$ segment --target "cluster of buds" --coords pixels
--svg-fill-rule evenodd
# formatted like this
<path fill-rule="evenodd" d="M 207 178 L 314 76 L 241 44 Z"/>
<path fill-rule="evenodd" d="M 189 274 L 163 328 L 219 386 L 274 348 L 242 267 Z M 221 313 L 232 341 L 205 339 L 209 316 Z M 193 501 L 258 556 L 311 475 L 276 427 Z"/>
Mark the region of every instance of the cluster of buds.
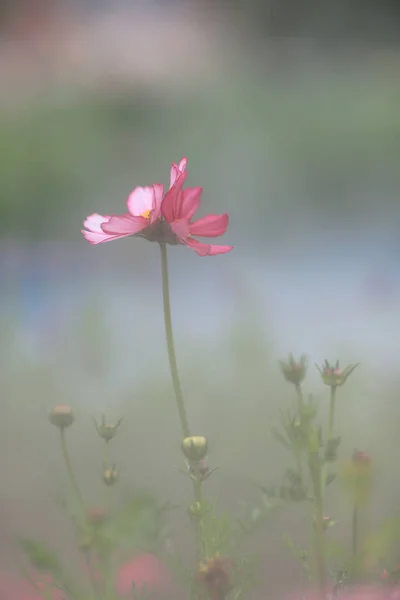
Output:
<path fill-rule="evenodd" d="M 337 361 L 335 365 L 330 365 L 326 359 L 324 364 L 321 368 L 317 363 L 316 366 L 320 374 L 325 385 L 327 385 L 333 388 L 344 385 L 347 379 L 350 375 L 355 369 L 359 363 L 349 365 L 342 370 L 339 366 L 339 361 Z"/>
<path fill-rule="evenodd" d="M 112 424 L 106 423 L 105 416 L 106 415 L 102 415 L 101 423 L 99 425 L 95 419 L 93 419 L 98 435 L 107 443 L 116 436 L 119 430 L 120 426 L 122 422 L 122 418 L 118 420 L 116 424 Z"/>
<path fill-rule="evenodd" d="M 295 360 L 292 354 L 290 354 L 287 362 L 281 361 L 280 362 L 281 369 L 284 376 L 287 381 L 297 386 L 304 380 L 306 376 L 307 366 L 307 360 L 305 355 L 302 355 L 299 360 Z"/>
<path fill-rule="evenodd" d="M 198 569 L 196 577 L 197 581 L 204 587 L 211 600 L 224 600 L 228 593 L 232 590 L 234 585 L 233 580 L 233 573 L 235 566 L 234 561 L 230 558 L 226 557 L 222 557 L 217 553 L 212 557 L 201 562 Z"/>
<path fill-rule="evenodd" d="M 72 425 L 74 421 L 74 416 L 72 408 L 68 405 L 57 405 L 49 412 L 49 420 L 51 424 L 57 426 L 62 430 Z"/>
<path fill-rule="evenodd" d="M 119 469 L 118 471 L 115 464 L 110 468 L 105 467 L 103 471 L 103 479 L 104 483 L 108 486 L 112 486 L 113 485 L 118 481 L 119 477 Z"/>

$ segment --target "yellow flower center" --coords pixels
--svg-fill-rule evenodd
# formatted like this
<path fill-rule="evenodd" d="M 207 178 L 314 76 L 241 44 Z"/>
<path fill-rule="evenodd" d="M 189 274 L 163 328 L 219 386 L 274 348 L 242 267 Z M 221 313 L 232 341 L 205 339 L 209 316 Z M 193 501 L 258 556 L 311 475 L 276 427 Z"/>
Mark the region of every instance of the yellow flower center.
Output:
<path fill-rule="evenodd" d="M 151 219 L 150 218 L 150 214 L 151 216 L 152 209 L 148 209 L 150 210 L 147 210 L 140 215 L 145 218 L 147 220 Z"/>

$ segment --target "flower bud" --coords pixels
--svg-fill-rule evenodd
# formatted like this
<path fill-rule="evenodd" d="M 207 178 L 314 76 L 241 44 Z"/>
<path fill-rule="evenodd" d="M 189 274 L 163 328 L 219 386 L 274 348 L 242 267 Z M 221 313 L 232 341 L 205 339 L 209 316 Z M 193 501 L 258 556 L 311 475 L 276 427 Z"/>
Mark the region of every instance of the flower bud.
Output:
<path fill-rule="evenodd" d="M 114 465 L 112 468 L 108 468 L 104 469 L 103 474 L 103 480 L 106 485 L 111 486 L 115 484 L 118 481 L 119 477 L 119 472 Z"/>
<path fill-rule="evenodd" d="M 197 581 L 203 585 L 211 600 L 219 600 L 226 597 L 234 586 L 233 578 L 235 570 L 235 562 L 229 557 L 221 557 L 218 552 L 212 557 L 203 561 L 199 566 L 196 577 Z"/>
<path fill-rule="evenodd" d="M 316 366 L 320 373 L 323 381 L 325 385 L 332 387 L 342 386 L 345 382 L 349 376 L 355 369 L 359 363 L 353 364 L 348 365 L 344 370 L 340 369 L 338 360 L 335 365 L 330 365 L 326 359 L 325 364 L 321 367 L 316 364 Z"/>
<path fill-rule="evenodd" d="M 74 420 L 74 415 L 71 407 L 67 405 L 57 405 L 50 411 L 49 415 L 49 419 L 50 423 L 62 429 L 71 426 Z"/>
<path fill-rule="evenodd" d="M 305 355 L 302 355 L 298 361 L 295 360 L 292 354 L 290 354 L 287 362 L 281 361 L 280 362 L 281 369 L 286 381 L 298 385 L 305 379 L 307 367 L 307 361 Z"/>
<path fill-rule="evenodd" d="M 188 508 L 188 512 L 190 517 L 195 520 L 200 520 L 203 515 L 203 510 L 200 502 L 193 502 Z"/>
<path fill-rule="evenodd" d="M 112 425 L 113 424 L 106 423 L 104 414 L 102 415 L 102 419 L 100 424 L 97 423 L 95 419 L 93 419 L 96 427 L 97 432 L 101 438 L 108 442 L 115 437 L 118 432 L 120 426 L 122 421 L 121 417 L 116 424 Z"/>
<path fill-rule="evenodd" d="M 181 448 L 183 453 L 188 460 L 194 462 L 198 462 L 204 459 L 207 453 L 208 449 L 208 442 L 206 438 L 202 436 L 191 436 L 186 438 L 182 441 Z"/>

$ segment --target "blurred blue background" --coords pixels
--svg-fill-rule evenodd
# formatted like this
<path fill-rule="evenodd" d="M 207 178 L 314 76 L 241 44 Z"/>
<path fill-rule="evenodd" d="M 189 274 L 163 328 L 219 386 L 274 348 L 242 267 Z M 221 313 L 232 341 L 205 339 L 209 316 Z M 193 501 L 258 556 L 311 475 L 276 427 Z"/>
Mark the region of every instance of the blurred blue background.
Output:
<path fill-rule="evenodd" d="M 295 5 L 263 2 L 225 4 L 205 2 L 41 2 L 1 2 L 0 25 L 0 341 L 3 414 L 1 446 L 9 464 L 0 519 L 4 540 L 17 528 L 33 526 L 29 501 L 41 505 L 50 492 L 43 473 L 58 473 L 57 459 L 46 449 L 52 438 L 44 413 L 56 402 L 71 402 L 84 415 L 106 411 L 126 414 L 137 451 L 120 457 L 137 482 L 173 496 L 182 494 L 180 478 L 168 472 L 179 459 L 179 431 L 170 387 L 162 321 L 159 256 L 157 246 L 131 238 L 93 248 L 81 236 L 82 222 L 89 213 L 123 213 L 127 196 L 134 186 L 168 182 L 170 164 L 188 156 L 189 185 L 204 187 L 201 214 L 228 211 L 231 223 L 222 242 L 236 246 L 230 255 L 201 259 L 185 248 L 173 247 L 170 252 L 173 317 L 179 358 L 193 426 L 215 438 L 215 460 L 225 467 L 221 485 L 228 504 L 240 476 L 266 476 L 282 467 L 268 454 L 270 421 L 277 418 L 277 408 L 286 396 L 276 360 L 289 352 L 309 354 L 311 363 L 328 358 L 364 364 L 350 393 L 358 400 L 347 404 L 343 427 L 350 432 L 349 449 L 358 444 L 390 453 L 398 431 L 393 421 L 397 395 L 398 340 L 400 329 L 400 167 L 400 63 L 395 22 L 389 3 L 350 8 L 337 3 L 318 8 L 309 0 L 306 10 L 296 12 Z M 81 428 L 75 448 L 83 470 L 98 456 Z M 380 422 L 386 438 L 376 446 L 372 443 Z M 154 436 L 172 452 L 154 452 Z M 157 470 L 171 483 L 160 485 Z M 313 373 L 311 387 L 321 387 Z"/>

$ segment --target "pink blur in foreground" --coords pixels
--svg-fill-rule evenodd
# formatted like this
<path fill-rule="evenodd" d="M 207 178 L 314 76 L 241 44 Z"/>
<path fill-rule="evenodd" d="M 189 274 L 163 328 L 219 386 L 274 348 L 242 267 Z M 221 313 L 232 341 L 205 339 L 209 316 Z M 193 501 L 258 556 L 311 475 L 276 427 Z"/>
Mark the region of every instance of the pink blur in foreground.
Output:
<path fill-rule="evenodd" d="M 144 587 L 149 592 L 155 592 L 163 595 L 171 591 L 174 586 L 174 581 L 170 572 L 166 567 L 155 555 L 149 554 L 143 554 L 136 557 L 122 566 L 117 575 L 116 586 L 117 593 L 123 597 L 132 596 L 132 582 L 139 591 Z"/>
<path fill-rule="evenodd" d="M 39 590 L 35 590 L 32 585 L 21 576 L 20 577 L 14 574 L 6 573 L 0 573 L 0 600 L 43 600 L 43 596 Z M 65 597 L 60 590 L 54 590 L 51 596 L 51 600 L 64 600 Z M 38 585 L 39 589 L 41 586 L 39 583 Z"/>

